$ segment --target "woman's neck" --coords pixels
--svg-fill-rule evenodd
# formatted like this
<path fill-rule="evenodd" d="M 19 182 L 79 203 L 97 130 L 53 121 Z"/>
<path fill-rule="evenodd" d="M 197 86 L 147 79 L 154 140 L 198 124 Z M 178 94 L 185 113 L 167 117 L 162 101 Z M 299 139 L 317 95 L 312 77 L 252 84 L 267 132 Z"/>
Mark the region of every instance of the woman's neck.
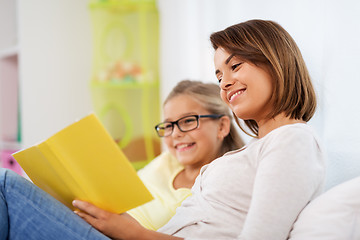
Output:
<path fill-rule="evenodd" d="M 267 135 L 268 133 L 277 128 L 285 125 L 299 123 L 305 123 L 305 121 L 301 120 L 291 119 L 288 117 L 286 117 L 284 113 L 278 115 L 273 118 L 259 121 L 258 123 L 257 121 L 258 127 L 258 137 L 261 138 Z"/>

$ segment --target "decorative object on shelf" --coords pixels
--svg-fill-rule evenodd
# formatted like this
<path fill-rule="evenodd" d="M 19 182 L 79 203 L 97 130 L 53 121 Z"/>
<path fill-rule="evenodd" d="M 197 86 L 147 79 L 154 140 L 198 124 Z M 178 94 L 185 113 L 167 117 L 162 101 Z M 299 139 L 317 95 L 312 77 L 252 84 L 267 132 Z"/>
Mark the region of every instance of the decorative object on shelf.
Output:
<path fill-rule="evenodd" d="M 143 75 L 141 67 L 139 65 L 129 62 L 124 62 L 120 60 L 110 64 L 110 66 L 104 71 L 99 73 L 98 79 L 100 82 L 104 82 L 123 83 L 121 82 L 130 83 L 141 82 L 143 79 Z"/>
<path fill-rule="evenodd" d="M 17 162 L 12 156 L 11 154 L 17 151 L 11 150 L 2 150 L 0 154 L 1 167 L 10 169 L 19 174 L 19 175 L 23 175 L 23 171 L 21 167 Z"/>

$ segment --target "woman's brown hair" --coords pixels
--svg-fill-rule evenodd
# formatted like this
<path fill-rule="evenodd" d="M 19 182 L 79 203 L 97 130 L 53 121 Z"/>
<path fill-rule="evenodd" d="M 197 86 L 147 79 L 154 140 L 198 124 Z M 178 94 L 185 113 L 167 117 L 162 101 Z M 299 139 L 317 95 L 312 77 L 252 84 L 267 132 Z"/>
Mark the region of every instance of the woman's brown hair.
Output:
<path fill-rule="evenodd" d="M 236 128 L 232 122 L 232 116 L 231 112 L 229 108 L 222 100 L 220 96 L 220 89 L 218 85 L 211 83 L 206 83 L 198 81 L 184 80 L 178 83 L 172 90 L 164 101 L 164 105 L 169 101 L 175 97 L 181 95 L 187 95 L 191 98 L 198 102 L 205 109 L 211 114 L 225 115 L 229 117 L 231 122 L 229 134 L 224 138 L 218 157 L 229 151 L 234 150 L 241 148 L 244 144 L 238 133 Z"/>
<path fill-rule="evenodd" d="M 222 48 L 229 53 L 237 56 L 244 60 L 263 68 L 269 71 L 273 79 L 274 93 L 271 98 L 274 108 L 274 112 L 268 118 L 272 118 L 282 113 L 291 118 L 305 121 L 309 121 L 312 117 L 316 108 L 316 95 L 305 63 L 298 47 L 289 33 L 276 22 L 264 20 L 252 20 L 231 26 L 221 31 L 215 32 L 210 36 L 210 40 L 214 49 Z M 256 122 L 250 119 L 244 121 L 253 133 L 258 134 L 258 127 Z"/>

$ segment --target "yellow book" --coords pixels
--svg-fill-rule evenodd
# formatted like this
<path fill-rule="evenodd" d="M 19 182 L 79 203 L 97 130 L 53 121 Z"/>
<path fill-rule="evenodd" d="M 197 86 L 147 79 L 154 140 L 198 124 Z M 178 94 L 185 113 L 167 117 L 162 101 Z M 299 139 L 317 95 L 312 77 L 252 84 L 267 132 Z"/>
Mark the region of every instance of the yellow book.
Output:
<path fill-rule="evenodd" d="M 99 120 L 94 114 L 91 114 L 63 129 L 41 143 L 24 150 L 14 153 L 13 156 L 21 166 L 32 181 L 35 184 L 73 210 L 71 202 L 75 199 L 87 201 L 105 210 L 116 213 L 121 213 L 154 199 L 146 188 L 138 176 L 134 168 Z"/>

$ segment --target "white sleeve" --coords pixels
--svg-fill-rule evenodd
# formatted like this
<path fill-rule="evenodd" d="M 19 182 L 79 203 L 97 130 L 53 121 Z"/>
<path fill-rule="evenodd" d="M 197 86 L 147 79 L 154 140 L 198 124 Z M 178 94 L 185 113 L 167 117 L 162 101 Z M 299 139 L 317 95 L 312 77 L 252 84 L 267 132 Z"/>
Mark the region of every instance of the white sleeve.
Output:
<path fill-rule="evenodd" d="M 252 199 L 248 214 L 241 234 L 238 239 L 245 240 L 261 240 L 265 239 L 270 240 L 286 240 L 298 215 L 306 205 L 322 187 L 325 171 L 322 153 L 315 138 L 312 133 L 301 129 L 291 129 L 291 131 L 284 131 L 267 139 L 264 143 L 263 147 L 259 154 L 258 170 L 255 180 Z"/>

